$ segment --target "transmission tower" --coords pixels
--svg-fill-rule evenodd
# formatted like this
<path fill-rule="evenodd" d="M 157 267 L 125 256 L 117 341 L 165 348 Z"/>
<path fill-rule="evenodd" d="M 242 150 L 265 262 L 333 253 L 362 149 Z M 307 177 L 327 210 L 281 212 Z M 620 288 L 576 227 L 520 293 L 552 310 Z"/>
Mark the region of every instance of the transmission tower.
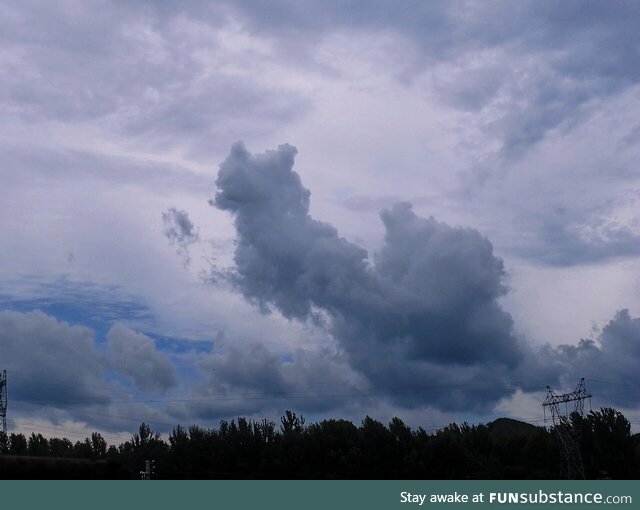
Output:
<path fill-rule="evenodd" d="M 0 422 L 1 432 L 3 432 L 6 438 L 7 428 L 6 414 L 7 406 L 7 381 L 6 370 L 2 370 L 4 371 L 0 375 Z"/>
<path fill-rule="evenodd" d="M 573 392 L 562 394 L 557 394 L 547 385 L 547 395 L 542 405 L 545 412 L 544 416 L 546 422 L 546 407 L 550 408 L 553 422 L 553 427 L 559 441 L 565 468 L 565 475 L 567 479 L 584 479 L 584 469 L 580 447 L 580 429 L 572 426 L 571 415 L 576 413 L 582 418 L 584 414 L 584 401 L 588 398 L 590 403 L 592 394 L 587 392 L 584 379 L 582 378 Z"/>

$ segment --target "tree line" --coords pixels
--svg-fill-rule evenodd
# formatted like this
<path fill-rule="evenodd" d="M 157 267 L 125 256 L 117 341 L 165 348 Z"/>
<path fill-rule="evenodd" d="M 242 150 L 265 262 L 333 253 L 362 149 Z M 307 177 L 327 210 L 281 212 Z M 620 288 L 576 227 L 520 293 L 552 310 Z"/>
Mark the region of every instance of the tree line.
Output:
<path fill-rule="evenodd" d="M 221 422 L 217 428 L 175 426 L 166 439 L 143 422 L 130 439 L 119 445 L 108 445 L 100 433 L 95 432 L 83 441 L 73 442 L 65 438 L 46 438 L 40 433 L 0 435 L 0 450 L 4 455 L 92 459 L 118 463 L 134 478 L 144 469 L 146 460 L 154 460 L 154 477 L 164 479 L 519 479 L 557 479 L 562 477 L 562 459 L 557 438 L 552 430 L 505 418 L 486 424 L 451 424 L 431 434 L 421 427 L 413 429 L 396 417 L 386 425 L 367 416 L 358 426 L 344 419 L 327 419 L 307 425 L 304 418 L 287 410 L 278 424 L 268 420 L 257 421 L 243 418 Z M 580 447 L 587 478 L 635 479 L 640 477 L 640 434 L 632 435 L 629 421 L 616 409 L 604 408 L 584 416 L 573 415 L 570 424 Z"/>

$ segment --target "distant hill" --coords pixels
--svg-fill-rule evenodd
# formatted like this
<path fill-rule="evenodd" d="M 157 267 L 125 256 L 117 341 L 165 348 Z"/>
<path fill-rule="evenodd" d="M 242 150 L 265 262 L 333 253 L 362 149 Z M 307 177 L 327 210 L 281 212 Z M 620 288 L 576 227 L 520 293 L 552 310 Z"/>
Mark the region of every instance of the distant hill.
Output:
<path fill-rule="evenodd" d="M 526 436 L 534 434 L 538 432 L 540 428 L 529 423 L 505 417 L 506 418 L 499 418 L 487 424 L 489 432 L 492 436 L 498 438 L 503 437 Z"/>

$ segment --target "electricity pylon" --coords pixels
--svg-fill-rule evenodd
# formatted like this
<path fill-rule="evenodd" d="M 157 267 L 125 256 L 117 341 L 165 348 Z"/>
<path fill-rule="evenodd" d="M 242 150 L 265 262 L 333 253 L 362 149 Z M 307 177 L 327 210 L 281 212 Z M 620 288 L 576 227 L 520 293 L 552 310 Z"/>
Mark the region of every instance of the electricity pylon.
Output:
<path fill-rule="evenodd" d="M 0 425 L 1 431 L 6 437 L 7 429 L 6 413 L 7 407 L 7 381 L 6 370 L 2 370 L 4 371 L 0 374 Z"/>
<path fill-rule="evenodd" d="M 542 405 L 545 412 L 545 422 L 546 420 L 546 408 L 549 407 L 551 411 L 554 429 L 559 441 L 565 468 L 565 475 L 567 479 L 585 479 L 584 469 L 580 447 L 580 430 L 572 426 L 571 415 L 576 413 L 582 418 L 584 414 L 584 400 L 591 399 L 592 395 L 586 391 L 584 378 L 582 378 L 573 392 L 562 394 L 557 394 L 547 385 L 547 395 Z M 573 403 L 570 411 L 569 403 Z"/>

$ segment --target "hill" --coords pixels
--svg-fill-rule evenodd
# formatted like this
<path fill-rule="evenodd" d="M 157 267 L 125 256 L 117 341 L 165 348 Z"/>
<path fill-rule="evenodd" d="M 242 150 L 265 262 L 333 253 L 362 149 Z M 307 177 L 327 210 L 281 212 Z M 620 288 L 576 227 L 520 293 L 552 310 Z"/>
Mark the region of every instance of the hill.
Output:
<path fill-rule="evenodd" d="M 510 418 L 502 417 L 504 418 L 499 418 L 487 424 L 490 435 L 494 438 L 524 436 L 528 436 L 539 432 L 540 428 L 529 423 Z"/>

